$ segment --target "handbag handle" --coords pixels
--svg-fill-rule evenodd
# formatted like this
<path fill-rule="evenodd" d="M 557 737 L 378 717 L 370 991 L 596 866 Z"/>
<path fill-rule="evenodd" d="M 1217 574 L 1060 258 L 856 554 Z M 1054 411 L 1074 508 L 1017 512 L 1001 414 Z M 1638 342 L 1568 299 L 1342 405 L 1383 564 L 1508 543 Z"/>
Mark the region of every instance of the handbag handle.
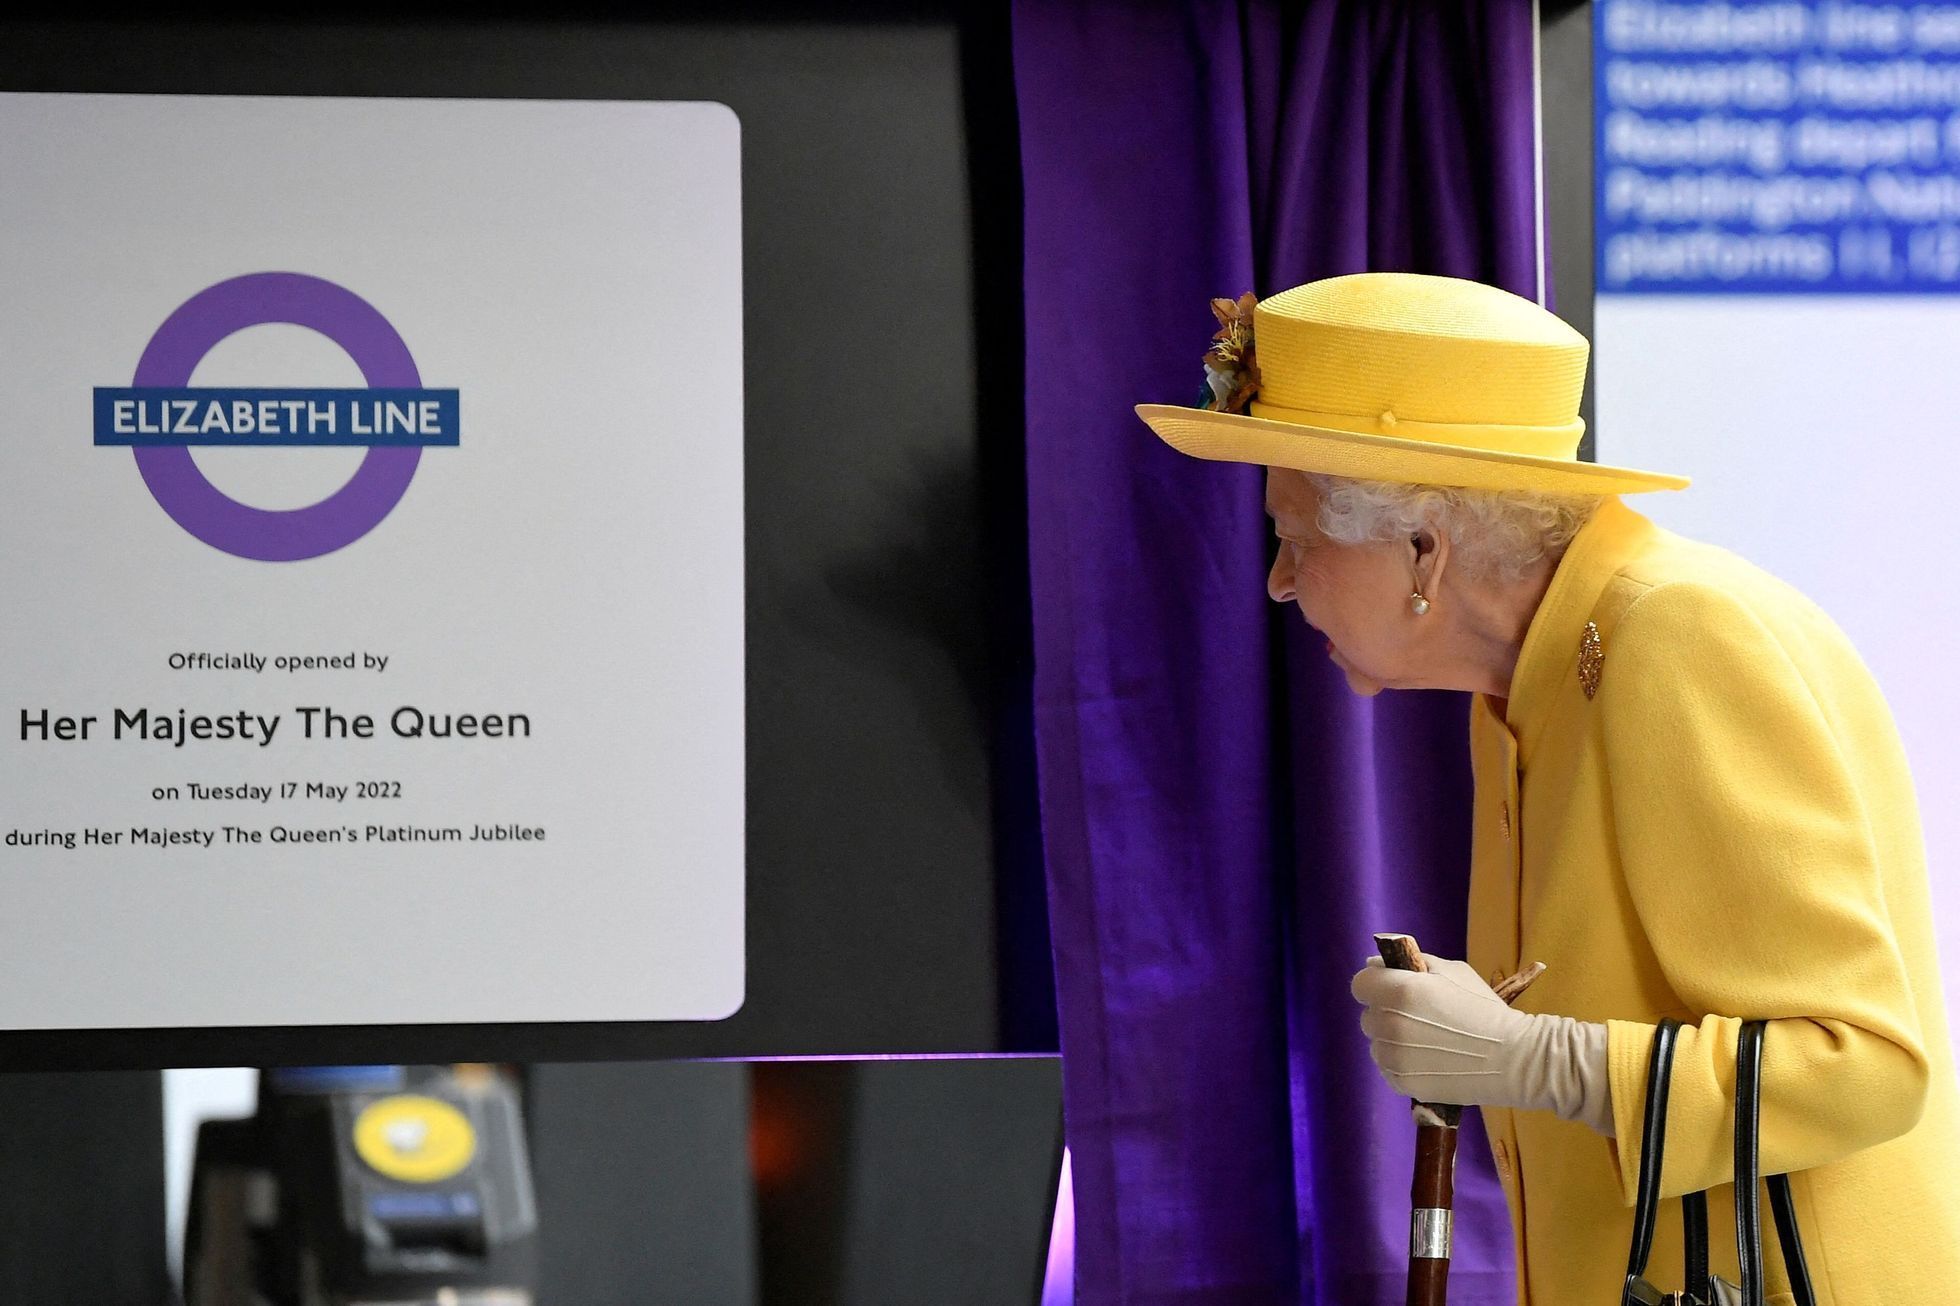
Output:
<path fill-rule="evenodd" d="M 1756 1020 L 1743 1023 L 1738 1043 L 1735 1154 L 1737 1234 L 1744 1306 L 1763 1306 L 1765 1292 L 1758 1185 L 1761 1072 L 1767 1021 Z M 1771 1175 L 1767 1181 L 1778 1239 L 1797 1306 L 1815 1306 L 1815 1298 L 1798 1230 L 1793 1199 L 1787 1174 Z"/>
<path fill-rule="evenodd" d="M 1815 1292 L 1806 1263 L 1796 1220 L 1794 1201 L 1788 1174 L 1776 1174 L 1768 1177 L 1766 1181 L 1779 1242 L 1792 1286 L 1795 1306 L 1816 1306 Z"/>
<path fill-rule="evenodd" d="M 1658 1216 L 1668 1094 L 1680 1021 L 1664 1017 L 1657 1025 L 1650 1055 L 1632 1243 L 1621 1306 L 1658 1306 L 1666 1299 L 1644 1279 Z M 1761 1067 L 1766 1020 L 1745 1022 L 1738 1044 L 1735 1152 L 1737 1243 L 1741 1260 L 1741 1298 L 1745 1306 L 1763 1306 L 1764 1279 L 1758 1194 Z M 1797 1306 L 1815 1306 L 1815 1297 L 1803 1252 L 1788 1175 L 1772 1175 L 1767 1182 L 1779 1242 Z M 1708 1268 L 1706 1191 L 1682 1195 L 1687 1297 L 1690 1302 L 1709 1303 L 1715 1300 Z"/>
<path fill-rule="evenodd" d="M 1705 1190 L 1682 1195 L 1682 1212 L 1684 1233 L 1685 1289 L 1690 1301 L 1709 1303 L 1714 1302 L 1709 1267 L 1707 1196 Z"/>
<path fill-rule="evenodd" d="M 1743 1024 L 1738 1040 L 1733 1168 L 1736 1228 L 1742 1298 L 1745 1306 L 1763 1306 L 1763 1265 L 1758 1187 L 1759 1159 L 1760 1081 L 1763 1023 L 1754 1021 Z"/>
<path fill-rule="evenodd" d="M 1680 1022 L 1672 1018 L 1662 1018 L 1655 1031 L 1649 1061 L 1632 1241 L 1623 1291 L 1622 1306 L 1654 1306 L 1659 1297 L 1643 1277 L 1651 1251 L 1657 1219 L 1669 1091 L 1673 1058 Z"/>

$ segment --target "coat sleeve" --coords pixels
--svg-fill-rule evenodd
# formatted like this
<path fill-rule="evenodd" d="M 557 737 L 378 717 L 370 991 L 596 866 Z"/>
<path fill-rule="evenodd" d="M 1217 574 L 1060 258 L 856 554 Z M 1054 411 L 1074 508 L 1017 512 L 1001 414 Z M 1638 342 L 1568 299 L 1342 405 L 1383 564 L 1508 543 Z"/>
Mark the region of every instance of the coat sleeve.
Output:
<path fill-rule="evenodd" d="M 1666 1198 L 1731 1182 L 1737 1041 L 1743 1021 L 1766 1018 L 1761 1124 L 1761 1165 L 1765 1175 L 1819 1166 L 1910 1131 L 1923 1111 L 1931 1071 L 1910 983 L 1888 912 L 1862 776 L 1854 774 L 1813 689 L 1771 630 L 1741 602 L 1711 585 L 1682 581 L 1649 590 L 1627 609 L 1611 638 L 1597 696 L 1611 813 L 1626 892 L 1668 986 L 1686 1009 L 1673 1070 L 1661 1194 Z M 1652 1024 L 1609 1019 L 1608 1066 L 1623 1203 L 1635 1203 Z M 1848 645 L 1842 645 L 1843 674 L 1868 676 Z"/>

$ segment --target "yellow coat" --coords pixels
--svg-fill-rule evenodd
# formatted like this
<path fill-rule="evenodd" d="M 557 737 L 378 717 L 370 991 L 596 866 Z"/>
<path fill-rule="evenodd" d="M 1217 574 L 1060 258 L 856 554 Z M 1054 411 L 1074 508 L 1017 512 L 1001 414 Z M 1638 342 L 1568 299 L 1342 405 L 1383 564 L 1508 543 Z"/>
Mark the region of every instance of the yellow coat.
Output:
<path fill-rule="evenodd" d="M 1667 1014 L 1684 1021 L 1673 1077 L 1659 1229 L 1648 1276 L 1662 1289 L 1681 1288 L 1680 1194 L 1708 1188 L 1714 1269 L 1737 1278 L 1731 1180 L 1735 1048 L 1742 1021 L 1767 1017 L 1761 1134 L 1763 1173 L 1789 1171 L 1811 1271 L 1822 1306 L 1953 1301 L 1960 1293 L 1960 1103 L 1935 946 L 1922 838 L 1907 762 L 1885 701 L 1857 653 L 1829 618 L 1796 590 L 1730 552 L 1677 536 L 1611 497 L 1573 542 L 1530 625 L 1507 699 L 1471 696 L 1475 804 L 1467 960 L 1488 977 L 1542 959 L 1550 968 L 1516 1005 L 1607 1023 L 1615 1140 L 1549 1113 L 1488 1109 L 1483 1114 L 1512 1218 L 1522 1306 L 1603 1306 L 1618 1302 L 1630 1234 L 1652 1023 Z M 1792 1302 L 1765 1197 L 1765 1259 L 1771 1306 Z"/>

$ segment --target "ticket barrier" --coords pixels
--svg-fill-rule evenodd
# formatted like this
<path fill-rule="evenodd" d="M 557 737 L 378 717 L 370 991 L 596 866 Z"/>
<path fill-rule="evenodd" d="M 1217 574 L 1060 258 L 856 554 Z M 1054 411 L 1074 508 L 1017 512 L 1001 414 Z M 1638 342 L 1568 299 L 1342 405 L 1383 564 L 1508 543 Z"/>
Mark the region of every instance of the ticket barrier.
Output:
<path fill-rule="evenodd" d="M 501 1068 L 475 1065 L 448 1067 L 362 1066 L 273 1069 L 262 1075 L 258 1114 L 247 1120 L 205 1122 L 199 1131 L 192 1181 L 184 1257 L 186 1306 L 534 1306 L 536 1286 L 537 1215 L 516 1084 Z"/>

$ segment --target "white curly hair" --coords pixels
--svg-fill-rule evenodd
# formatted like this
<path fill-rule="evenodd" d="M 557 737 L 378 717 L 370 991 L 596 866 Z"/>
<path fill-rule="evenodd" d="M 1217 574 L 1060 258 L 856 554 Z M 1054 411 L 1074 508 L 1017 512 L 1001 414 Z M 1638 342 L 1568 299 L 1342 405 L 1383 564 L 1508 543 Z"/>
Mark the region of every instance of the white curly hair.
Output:
<path fill-rule="evenodd" d="M 1332 541 L 1344 544 L 1405 540 L 1426 528 L 1452 540 L 1454 560 L 1468 576 L 1519 581 L 1543 559 L 1557 561 L 1603 500 L 1601 496 L 1487 490 L 1353 479 L 1318 473 L 1304 473 L 1317 490 L 1319 505 L 1316 526 Z"/>

